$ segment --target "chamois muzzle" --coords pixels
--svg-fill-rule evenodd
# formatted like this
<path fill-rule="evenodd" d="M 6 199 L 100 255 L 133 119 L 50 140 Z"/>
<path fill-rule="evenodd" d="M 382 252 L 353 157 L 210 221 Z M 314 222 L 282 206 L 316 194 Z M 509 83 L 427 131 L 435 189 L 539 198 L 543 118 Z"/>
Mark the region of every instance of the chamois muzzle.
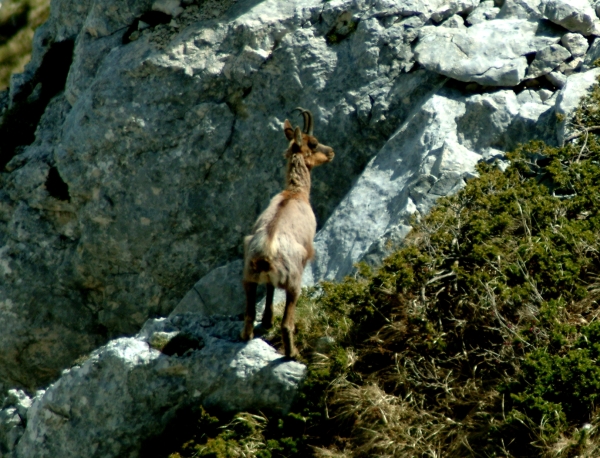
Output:
<path fill-rule="evenodd" d="M 330 157 L 333 153 L 333 148 L 330 147 L 319 143 L 315 149 L 314 150 L 315 152 L 319 152 L 324 154 L 328 157 Z"/>

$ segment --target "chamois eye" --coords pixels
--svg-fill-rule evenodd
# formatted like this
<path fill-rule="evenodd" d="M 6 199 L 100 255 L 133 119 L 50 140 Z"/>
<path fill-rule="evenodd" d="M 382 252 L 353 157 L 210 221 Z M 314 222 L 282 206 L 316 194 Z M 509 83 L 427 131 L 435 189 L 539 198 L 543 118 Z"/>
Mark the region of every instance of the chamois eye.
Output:
<path fill-rule="evenodd" d="M 317 139 L 310 139 L 308 142 L 308 146 L 312 149 L 316 148 L 318 145 L 318 141 L 315 140 Z"/>

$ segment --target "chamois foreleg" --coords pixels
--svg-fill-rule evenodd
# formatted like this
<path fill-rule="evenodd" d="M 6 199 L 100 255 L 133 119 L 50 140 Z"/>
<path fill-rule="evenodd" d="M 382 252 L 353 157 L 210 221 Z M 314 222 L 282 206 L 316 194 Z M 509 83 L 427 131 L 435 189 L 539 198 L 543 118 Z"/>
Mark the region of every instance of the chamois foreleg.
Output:
<path fill-rule="evenodd" d="M 264 329 L 270 329 L 273 325 L 273 305 L 274 291 L 275 289 L 273 285 L 267 282 L 266 287 L 266 299 L 265 308 L 262 319 L 261 324 Z"/>
<path fill-rule="evenodd" d="M 294 320 L 296 304 L 300 293 L 300 286 L 296 287 L 291 287 L 286 290 L 286 305 L 281 327 L 282 335 L 284 345 L 285 357 L 296 357 L 298 353 L 294 345 L 294 333 L 295 329 Z"/>
<path fill-rule="evenodd" d="M 254 334 L 254 324 L 256 317 L 256 299 L 257 283 L 246 281 L 244 281 L 243 284 L 246 295 L 246 307 L 244 327 L 241 334 L 241 338 L 244 340 L 249 340 L 253 338 Z"/>

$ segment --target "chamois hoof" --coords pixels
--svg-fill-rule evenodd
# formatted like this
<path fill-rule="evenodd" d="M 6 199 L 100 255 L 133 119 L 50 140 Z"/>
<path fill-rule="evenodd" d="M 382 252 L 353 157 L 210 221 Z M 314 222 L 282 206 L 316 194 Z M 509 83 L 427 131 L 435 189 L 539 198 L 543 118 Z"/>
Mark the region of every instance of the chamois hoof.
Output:
<path fill-rule="evenodd" d="M 245 329 L 244 328 L 240 334 L 240 336 L 241 340 L 246 341 L 248 341 L 254 338 L 254 334 L 253 331 L 248 331 Z"/>
<path fill-rule="evenodd" d="M 273 326 L 273 320 L 266 321 L 264 320 L 262 321 L 261 322 L 261 327 L 266 330 L 270 330 Z"/>
<path fill-rule="evenodd" d="M 299 353 L 296 348 L 294 348 L 290 351 L 287 350 L 289 349 L 285 349 L 284 352 L 285 357 L 289 359 L 296 359 L 299 357 Z"/>

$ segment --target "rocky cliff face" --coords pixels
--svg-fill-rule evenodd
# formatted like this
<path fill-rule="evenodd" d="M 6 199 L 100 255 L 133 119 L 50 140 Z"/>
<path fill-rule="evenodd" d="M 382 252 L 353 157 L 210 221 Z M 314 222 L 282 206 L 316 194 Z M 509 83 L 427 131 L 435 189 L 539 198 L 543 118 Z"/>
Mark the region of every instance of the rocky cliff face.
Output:
<path fill-rule="evenodd" d="M 600 57 L 600 24 L 593 5 L 586 0 L 427 1 L 357 0 L 229 0 L 52 1 L 50 20 L 36 32 L 34 55 L 25 73 L 13 77 L 10 92 L 1 98 L 0 203 L 0 380 L 6 388 L 26 389 L 31 394 L 51 382 L 78 357 L 119 336 L 138 336 L 113 340 L 33 399 L 13 390 L 3 414 L 5 431 L 0 449 L 12 456 L 135 456 L 140 439 L 158 431 L 177 409 L 193 397 L 231 409 L 269 406 L 285 409 L 303 372 L 301 364 L 278 361 L 275 351 L 258 341 L 245 345 L 234 341 L 244 300 L 239 283 L 242 238 L 266 203 L 282 187 L 285 141 L 281 125 L 297 105 L 313 111 L 317 137 L 337 151 L 334 163 L 314 171 L 312 200 L 321 229 L 316 239 L 317 257 L 306 273 L 305 284 L 346 276 L 358 260 L 375 263 L 410 230 L 410 217 L 426 212 L 438 197 L 459 190 L 480 160 L 502 163 L 503 152 L 536 137 L 555 144 L 564 141 L 569 115 L 598 75 L 592 64 Z M 215 395 L 215 377 L 227 380 L 226 387 L 271 386 L 269 395 Z M 93 431 L 116 417 L 111 444 L 98 444 L 76 431 Z M 156 341 L 169 342 L 180 334 L 186 337 L 183 353 L 163 353 Z M 139 403 L 150 406 L 139 420 Z M 113 412 L 106 405 L 130 406 Z M 158 400 L 155 392 L 170 391 Z M 146 321 L 171 314 L 170 319 Z"/>

